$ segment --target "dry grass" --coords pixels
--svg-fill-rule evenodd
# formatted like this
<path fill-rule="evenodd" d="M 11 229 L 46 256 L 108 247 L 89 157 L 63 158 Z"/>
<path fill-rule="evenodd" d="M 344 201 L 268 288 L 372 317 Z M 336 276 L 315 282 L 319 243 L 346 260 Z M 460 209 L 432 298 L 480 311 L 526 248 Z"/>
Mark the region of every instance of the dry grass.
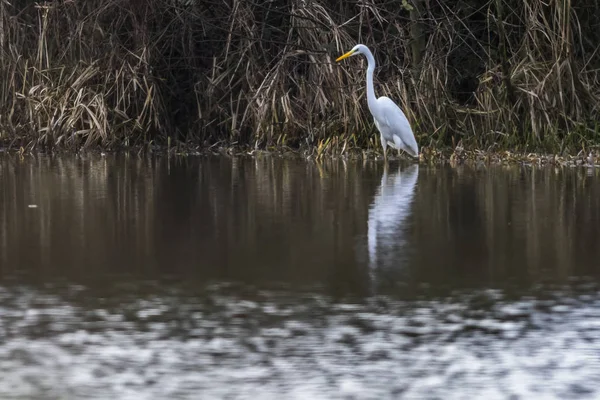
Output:
<path fill-rule="evenodd" d="M 397 100 L 413 124 L 419 144 L 425 153 L 444 147 L 492 150 L 596 152 L 600 135 L 597 126 L 600 85 L 599 31 L 594 25 L 600 16 L 600 7 L 592 0 L 551 2 L 529 0 L 449 1 L 438 0 L 335 2 L 331 0 L 254 2 L 250 1 L 223 2 L 184 0 L 118 0 L 35 2 L 0 2 L 0 142 L 27 147 L 131 146 L 172 145 L 176 147 L 247 146 L 257 149 L 306 147 L 313 156 L 380 150 L 365 100 L 365 63 L 356 57 L 339 66 L 332 60 L 359 41 L 371 47 L 377 60 L 376 92 Z"/>

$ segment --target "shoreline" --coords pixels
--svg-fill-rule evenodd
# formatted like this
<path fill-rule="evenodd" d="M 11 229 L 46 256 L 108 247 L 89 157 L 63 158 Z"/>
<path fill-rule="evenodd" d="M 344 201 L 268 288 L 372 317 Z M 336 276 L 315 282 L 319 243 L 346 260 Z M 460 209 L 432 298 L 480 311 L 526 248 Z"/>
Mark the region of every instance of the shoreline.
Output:
<path fill-rule="evenodd" d="M 273 146 L 259 149 L 246 145 L 214 145 L 203 148 L 199 145 L 178 143 L 172 146 L 151 144 L 133 146 L 117 145 L 106 147 L 100 145 L 78 148 L 62 146 L 56 146 L 51 148 L 27 145 L 27 148 L 7 145 L 6 141 L 0 143 L 0 154 L 23 155 L 40 155 L 117 154 L 153 154 L 170 157 L 209 156 L 247 156 L 251 157 L 264 156 L 273 156 L 298 158 L 310 161 L 329 159 L 376 161 L 383 162 L 383 154 L 380 149 L 372 149 L 350 148 L 343 151 L 320 151 L 318 146 L 303 146 L 299 148 L 284 146 Z M 453 148 L 431 148 L 423 147 L 420 152 L 418 163 L 422 165 L 440 165 L 447 164 L 454 166 L 465 164 L 545 166 L 600 168 L 600 150 L 591 150 L 585 154 L 581 150 L 577 155 L 537 152 L 515 152 L 508 150 L 498 150 L 466 149 L 459 146 Z M 388 161 L 417 162 L 414 158 L 404 153 L 400 154 L 394 149 L 388 149 L 387 154 Z"/>

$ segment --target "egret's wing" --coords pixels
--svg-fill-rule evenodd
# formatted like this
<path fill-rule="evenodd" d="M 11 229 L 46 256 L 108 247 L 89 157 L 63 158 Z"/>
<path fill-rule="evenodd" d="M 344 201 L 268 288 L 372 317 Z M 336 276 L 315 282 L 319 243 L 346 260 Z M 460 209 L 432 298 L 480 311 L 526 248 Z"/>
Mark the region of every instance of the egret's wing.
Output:
<path fill-rule="evenodd" d="M 393 140 L 398 148 L 400 144 L 393 137 L 397 135 L 403 143 L 405 148 L 414 155 L 418 155 L 418 146 L 415 139 L 413 131 L 407 118 L 401 109 L 388 97 L 382 96 L 377 101 L 380 106 L 380 115 L 384 121 L 379 121 L 386 126 L 386 129 L 391 135 L 390 141 Z"/>

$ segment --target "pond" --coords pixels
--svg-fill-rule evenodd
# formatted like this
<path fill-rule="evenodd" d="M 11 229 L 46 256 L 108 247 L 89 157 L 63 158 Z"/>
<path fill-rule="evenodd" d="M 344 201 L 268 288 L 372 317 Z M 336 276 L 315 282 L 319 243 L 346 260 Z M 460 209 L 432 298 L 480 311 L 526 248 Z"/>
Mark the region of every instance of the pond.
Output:
<path fill-rule="evenodd" d="M 390 162 L 337 159 L 319 161 L 277 156 L 236 157 L 214 156 L 181 157 L 122 153 L 19 157 L 0 153 L 0 398 L 237 399 L 438 399 L 599 398 L 600 386 L 600 169 L 522 166 L 432 166 L 395 160 Z"/>

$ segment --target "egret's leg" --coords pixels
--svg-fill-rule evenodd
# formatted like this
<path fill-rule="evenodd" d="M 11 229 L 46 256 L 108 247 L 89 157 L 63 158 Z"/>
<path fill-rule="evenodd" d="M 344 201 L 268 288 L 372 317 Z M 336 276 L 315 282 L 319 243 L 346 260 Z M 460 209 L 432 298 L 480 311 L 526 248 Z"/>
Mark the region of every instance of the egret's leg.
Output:
<path fill-rule="evenodd" d="M 382 134 L 380 137 L 381 143 L 383 149 L 384 161 L 388 162 L 387 161 L 387 152 L 386 154 L 387 146 L 387 142 L 384 138 Z"/>
<path fill-rule="evenodd" d="M 398 154 L 400 157 L 402 149 L 403 150 L 410 154 L 410 153 L 404 143 L 400 138 L 399 136 L 395 135 L 394 134 L 393 138 Z"/>

